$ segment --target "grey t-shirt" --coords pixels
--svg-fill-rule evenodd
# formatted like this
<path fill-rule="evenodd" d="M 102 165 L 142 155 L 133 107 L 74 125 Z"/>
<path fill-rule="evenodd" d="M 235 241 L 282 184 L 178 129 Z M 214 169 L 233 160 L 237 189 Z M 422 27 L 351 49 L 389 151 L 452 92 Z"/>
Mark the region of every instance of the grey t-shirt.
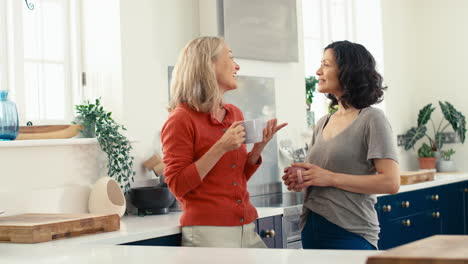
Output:
<path fill-rule="evenodd" d="M 331 115 L 325 116 L 319 120 L 316 126 L 310 148 L 305 161 L 333 172 L 355 175 L 365 175 L 376 174 L 376 169 L 372 159 L 388 158 L 397 161 L 396 147 L 393 141 L 392 129 L 382 110 L 372 107 L 368 107 L 363 109 L 352 123 L 335 137 L 327 140 L 323 139 L 322 132 Z M 376 211 L 374 206 L 377 200 L 375 195 L 356 193 L 332 187 L 321 187 L 311 186 L 306 191 L 303 212 L 301 216 L 301 227 L 304 227 L 308 211 L 310 210 L 322 216 L 331 222 L 353 233 L 360 235 L 377 248 L 378 236 L 380 229 Z"/>

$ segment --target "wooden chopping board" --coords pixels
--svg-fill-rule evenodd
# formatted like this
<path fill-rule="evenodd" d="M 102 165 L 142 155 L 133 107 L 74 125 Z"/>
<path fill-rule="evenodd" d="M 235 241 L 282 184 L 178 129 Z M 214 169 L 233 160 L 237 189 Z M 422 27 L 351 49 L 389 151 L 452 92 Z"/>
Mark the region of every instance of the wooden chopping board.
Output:
<path fill-rule="evenodd" d="M 10 216 L 0 217 L 0 242 L 23 243 L 33 243 L 44 242 L 59 239 L 79 236 L 87 234 L 91 234 L 120 230 L 120 217 L 116 214 L 109 215 L 95 214 L 43 214 L 37 213 L 35 214 L 25 214 Z"/>
<path fill-rule="evenodd" d="M 422 182 L 435 180 L 434 179 L 436 171 L 435 169 L 429 169 L 427 170 L 411 171 L 401 172 L 400 175 L 400 184 L 403 185 L 412 184 Z"/>
<path fill-rule="evenodd" d="M 367 258 L 367 264 L 433 264 L 446 263 L 450 264 L 461 263 L 468 263 L 468 236 L 458 235 L 436 235 L 395 248 Z"/>

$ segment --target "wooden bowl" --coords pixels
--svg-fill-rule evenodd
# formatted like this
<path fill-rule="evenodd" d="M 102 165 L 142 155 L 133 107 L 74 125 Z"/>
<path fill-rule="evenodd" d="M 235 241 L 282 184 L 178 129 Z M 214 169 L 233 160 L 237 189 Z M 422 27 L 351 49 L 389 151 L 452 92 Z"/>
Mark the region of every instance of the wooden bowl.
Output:
<path fill-rule="evenodd" d="M 75 136 L 83 129 L 83 125 L 46 125 L 44 126 L 20 126 L 18 135 L 16 140 L 24 140 L 45 139 L 59 139 L 70 138 Z"/>

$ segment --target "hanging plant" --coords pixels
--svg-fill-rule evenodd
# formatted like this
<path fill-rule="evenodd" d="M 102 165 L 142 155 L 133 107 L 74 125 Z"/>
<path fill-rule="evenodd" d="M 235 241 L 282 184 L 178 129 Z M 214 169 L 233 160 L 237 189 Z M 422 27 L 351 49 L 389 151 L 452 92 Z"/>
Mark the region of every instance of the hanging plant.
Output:
<path fill-rule="evenodd" d="M 84 104 L 75 106 L 76 112 L 78 114 L 76 123 L 83 125 L 84 128 L 82 132 L 85 137 L 96 137 L 101 148 L 106 153 L 108 160 L 107 168 L 108 170 L 108 175 L 116 180 L 125 194 L 129 193 L 130 187 L 130 181 L 133 182 L 135 173 L 133 161 L 134 157 L 130 154 L 132 149 L 130 142 L 125 136 L 120 133 L 120 130 L 126 130 L 124 126 L 117 124 L 111 116 L 111 112 L 105 111 L 101 105 L 100 99 L 98 97 L 93 104 L 88 101 Z"/>

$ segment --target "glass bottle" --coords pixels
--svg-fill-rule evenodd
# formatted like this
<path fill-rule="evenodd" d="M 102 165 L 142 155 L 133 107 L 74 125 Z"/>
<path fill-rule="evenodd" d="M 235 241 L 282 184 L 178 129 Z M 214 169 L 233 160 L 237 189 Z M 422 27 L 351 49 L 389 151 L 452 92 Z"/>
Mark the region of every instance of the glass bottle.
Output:
<path fill-rule="evenodd" d="M 0 141 L 15 140 L 18 134 L 19 126 L 18 114 L 16 104 L 8 99 L 8 90 L 0 90 Z"/>

